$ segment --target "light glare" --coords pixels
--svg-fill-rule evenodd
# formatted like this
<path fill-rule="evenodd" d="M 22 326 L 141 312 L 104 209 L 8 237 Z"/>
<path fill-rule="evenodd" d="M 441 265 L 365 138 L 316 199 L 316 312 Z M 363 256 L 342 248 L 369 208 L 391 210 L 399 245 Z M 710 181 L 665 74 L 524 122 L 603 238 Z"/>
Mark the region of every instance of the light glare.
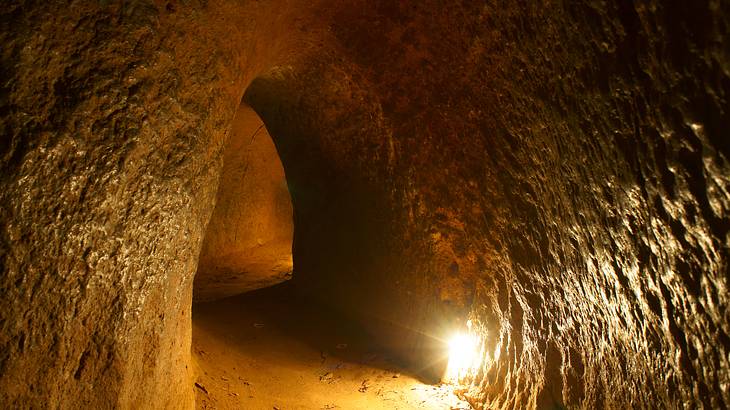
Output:
<path fill-rule="evenodd" d="M 457 334 L 449 341 L 449 360 L 445 377 L 447 382 L 457 382 L 468 374 L 472 369 L 476 368 L 479 364 L 478 340 L 475 336 L 467 334 Z"/>

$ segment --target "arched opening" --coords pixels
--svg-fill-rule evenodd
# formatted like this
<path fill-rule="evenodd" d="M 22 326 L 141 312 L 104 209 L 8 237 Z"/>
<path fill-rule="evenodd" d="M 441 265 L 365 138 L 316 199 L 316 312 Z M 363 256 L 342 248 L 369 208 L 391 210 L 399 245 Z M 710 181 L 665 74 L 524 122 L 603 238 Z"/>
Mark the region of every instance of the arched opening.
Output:
<path fill-rule="evenodd" d="M 169 1 L 5 1 L 0 16 L 3 56 L 0 65 L 0 307 L 0 408 L 191 409 L 196 391 L 217 408 L 412 408 L 411 396 L 393 397 L 394 386 L 409 378 L 365 361 L 372 345 L 437 375 L 441 366 L 429 364 L 445 343 L 431 343 L 455 334 L 451 376 L 463 383 L 462 395 L 476 408 L 730 408 L 730 167 L 728 138 L 730 85 L 730 1 L 681 2 L 627 1 L 472 2 L 365 0 L 321 1 L 173 0 Z M 281 159 L 293 205 L 287 214 L 269 201 L 253 201 L 262 192 L 239 182 L 271 182 L 269 176 L 223 180 L 221 191 L 260 206 L 221 205 L 205 244 L 197 300 L 226 296 L 287 279 L 288 239 L 294 249 L 291 281 L 196 306 L 195 360 L 203 377 L 194 386 L 191 356 L 191 313 L 194 276 L 216 198 L 224 143 L 245 86 L 245 101 L 266 124 Z M 236 140 L 242 148 L 262 141 L 257 123 Z M 294 234 L 278 236 L 277 221 L 289 220 L 293 209 Z M 227 161 L 244 167 L 265 156 Z M 200 347 L 207 334 L 219 349 Z M 270 199 L 286 191 L 264 190 Z"/>
<path fill-rule="evenodd" d="M 452 387 L 424 379 L 424 369 L 408 367 L 397 352 L 401 346 L 391 343 L 407 332 L 408 324 L 401 323 L 390 329 L 364 322 L 386 322 L 378 312 L 388 299 L 366 292 L 372 300 L 354 309 L 361 301 L 345 302 L 351 287 L 373 286 L 360 275 L 373 256 L 367 243 L 383 234 L 387 221 L 371 203 L 378 195 L 368 198 L 364 183 L 328 159 L 326 151 L 308 123 L 287 114 L 290 102 L 272 77 L 255 80 L 235 116 L 225 152 L 216 205 L 205 235 L 194 285 L 192 354 L 196 373 L 196 408 L 309 408 L 386 409 L 398 402 L 399 408 L 470 408 L 453 394 Z M 338 278 L 331 278 L 332 269 L 341 269 Z M 395 336 L 381 334 L 394 331 Z"/>
<path fill-rule="evenodd" d="M 237 111 L 230 132 L 229 141 L 225 149 L 215 208 L 207 228 L 200 255 L 194 285 L 193 297 L 195 302 L 216 300 L 283 282 L 291 278 L 292 262 L 293 211 L 284 171 L 275 146 L 263 122 L 248 105 L 242 104 Z"/>

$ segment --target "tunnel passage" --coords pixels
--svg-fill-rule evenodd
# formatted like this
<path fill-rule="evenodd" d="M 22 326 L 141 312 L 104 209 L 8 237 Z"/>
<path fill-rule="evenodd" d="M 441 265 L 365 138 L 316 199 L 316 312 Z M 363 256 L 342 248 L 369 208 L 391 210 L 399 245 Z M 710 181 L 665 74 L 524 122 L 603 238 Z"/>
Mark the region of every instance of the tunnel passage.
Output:
<path fill-rule="evenodd" d="M 451 326 L 469 330 L 479 343 L 479 360 L 464 376 L 462 394 L 475 408 L 721 408 L 730 406 L 730 336 L 729 299 L 730 166 L 726 132 L 730 119 L 729 2 L 714 0 L 683 2 L 617 0 L 508 2 L 352 0 L 322 1 L 42 1 L 12 0 L 0 10 L 0 74 L 0 269 L 0 403 L 8 407 L 114 408 L 193 407 L 190 315 L 194 275 L 215 200 L 225 143 L 243 92 L 277 141 L 294 204 L 294 276 L 291 283 L 337 307 L 412 364 L 426 366 L 428 338 Z"/>
<path fill-rule="evenodd" d="M 224 149 L 222 170 L 218 186 L 216 204 L 204 237 L 193 288 L 193 302 L 213 300 L 276 284 L 291 278 L 292 265 L 293 212 L 286 178 L 276 148 L 263 122 L 251 108 L 244 104 L 238 108 L 233 121 L 228 144 Z"/>
<path fill-rule="evenodd" d="M 224 149 L 223 164 L 215 208 L 204 239 L 193 289 L 193 354 L 196 372 L 196 407 L 201 408 L 267 408 L 271 406 L 309 408 L 391 409 L 394 400 L 404 409 L 470 408 L 453 394 L 452 386 L 433 386 L 443 375 L 447 344 L 433 336 L 428 366 L 411 367 L 399 354 L 411 345 L 383 345 L 382 328 L 376 307 L 385 303 L 374 293 L 364 293 L 343 308 L 342 301 L 351 298 L 350 288 L 367 286 L 368 281 L 360 276 L 368 260 L 381 257 L 368 251 L 369 243 L 384 242 L 390 221 L 381 214 L 376 220 L 372 214 L 384 205 L 373 206 L 375 190 L 361 176 L 358 167 L 343 168 L 343 162 L 331 157 L 305 118 L 288 113 L 290 99 L 297 91 L 289 88 L 286 70 L 276 68 L 252 81 L 233 122 L 230 141 Z M 321 269 L 342 269 L 333 286 L 342 286 L 343 294 L 333 296 L 321 281 Z M 391 341 L 415 337 L 410 324 L 399 322 L 388 329 L 396 335 Z M 248 105 L 265 114 L 266 125 Z M 371 298 L 355 312 L 349 310 L 366 298 Z M 292 266 L 292 231 L 295 239 L 294 262 Z M 291 278 L 292 269 L 296 280 L 270 288 Z M 283 117 L 271 116 L 270 110 L 281 112 Z M 274 253 L 275 258 L 260 258 Z"/>

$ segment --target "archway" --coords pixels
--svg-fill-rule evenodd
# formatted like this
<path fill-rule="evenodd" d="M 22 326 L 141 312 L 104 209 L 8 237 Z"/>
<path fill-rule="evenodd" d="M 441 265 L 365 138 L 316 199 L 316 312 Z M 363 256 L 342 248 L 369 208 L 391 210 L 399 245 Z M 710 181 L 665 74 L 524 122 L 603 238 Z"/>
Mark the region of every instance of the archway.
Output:
<path fill-rule="evenodd" d="M 279 105 L 276 99 L 287 97 L 267 89 L 267 80 L 259 79 L 254 85 L 237 112 L 226 148 L 215 208 L 203 244 L 194 286 L 192 357 L 196 368 L 196 408 L 351 408 L 355 409 L 390 408 L 395 401 L 405 408 L 469 408 L 453 394 L 450 387 L 421 382 L 417 369 L 407 368 L 390 346 L 383 346 L 381 337 L 337 301 L 330 301 L 329 285 L 339 286 L 316 270 L 340 266 L 346 269 L 339 280 L 367 283 L 355 274 L 361 266 L 347 267 L 354 259 L 364 266 L 367 255 L 357 244 L 379 234 L 385 223 L 376 224 L 362 209 L 367 206 L 357 184 L 347 188 L 352 176 L 335 170 L 315 138 L 304 131 L 300 119 L 288 117 L 268 118 L 278 134 L 273 135 L 246 102 L 252 102 L 265 111 Z M 297 261 L 304 261 L 304 274 L 295 281 L 289 281 L 298 271 Z M 361 306 L 363 310 L 371 309 L 383 301 L 374 299 L 371 305 Z M 295 225 L 305 231 L 294 240 Z M 292 259 L 292 245 L 303 245 Z"/>
<path fill-rule="evenodd" d="M 242 104 L 237 111 L 231 129 L 228 143 L 225 149 L 215 208 L 207 229 L 200 254 L 193 292 L 194 301 L 199 302 L 220 299 L 283 282 L 292 277 L 292 238 L 293 234 L 292 207 L 283 167 L 273 142 L 263 122 L 248 105 Z"/>

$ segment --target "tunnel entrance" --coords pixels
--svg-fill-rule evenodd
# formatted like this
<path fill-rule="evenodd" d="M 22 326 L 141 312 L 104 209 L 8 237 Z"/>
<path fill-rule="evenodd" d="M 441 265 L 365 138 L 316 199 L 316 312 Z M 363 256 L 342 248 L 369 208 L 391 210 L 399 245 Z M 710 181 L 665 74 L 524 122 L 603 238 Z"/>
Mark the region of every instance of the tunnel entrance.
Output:
<path fill-rule="evenodd" d="M 196 302 L 215 300 L 283 282 L 291 278 L 292 264 L 293 211 L 283 167 L 275 146 L 262 120 L 249 106 L 242 104 L 236 113 L 230 133 L 229 141 L 224 151 L 223 162 L 215 208 L 209 223 L 201 250 L 197 272 L 195 277 L 193 297 Z"/>
<path fill-rule="evenodd" d="M 469 409 L 469 404 L 456 398 L 451 386 L 424 384 L 393 360 L 360 326 L 303 290 L 292 279 L 293 265 L 292 248 L 294 227 L 292 202 L 282 163 L 273 140 L 262 121 L 251 108 L 244 104 L 237 111 L 225 152 L 216 205 L 205 236 L 194 285 L 192 357 L 195 368 L 196 409 L 239 409 Z"/>

